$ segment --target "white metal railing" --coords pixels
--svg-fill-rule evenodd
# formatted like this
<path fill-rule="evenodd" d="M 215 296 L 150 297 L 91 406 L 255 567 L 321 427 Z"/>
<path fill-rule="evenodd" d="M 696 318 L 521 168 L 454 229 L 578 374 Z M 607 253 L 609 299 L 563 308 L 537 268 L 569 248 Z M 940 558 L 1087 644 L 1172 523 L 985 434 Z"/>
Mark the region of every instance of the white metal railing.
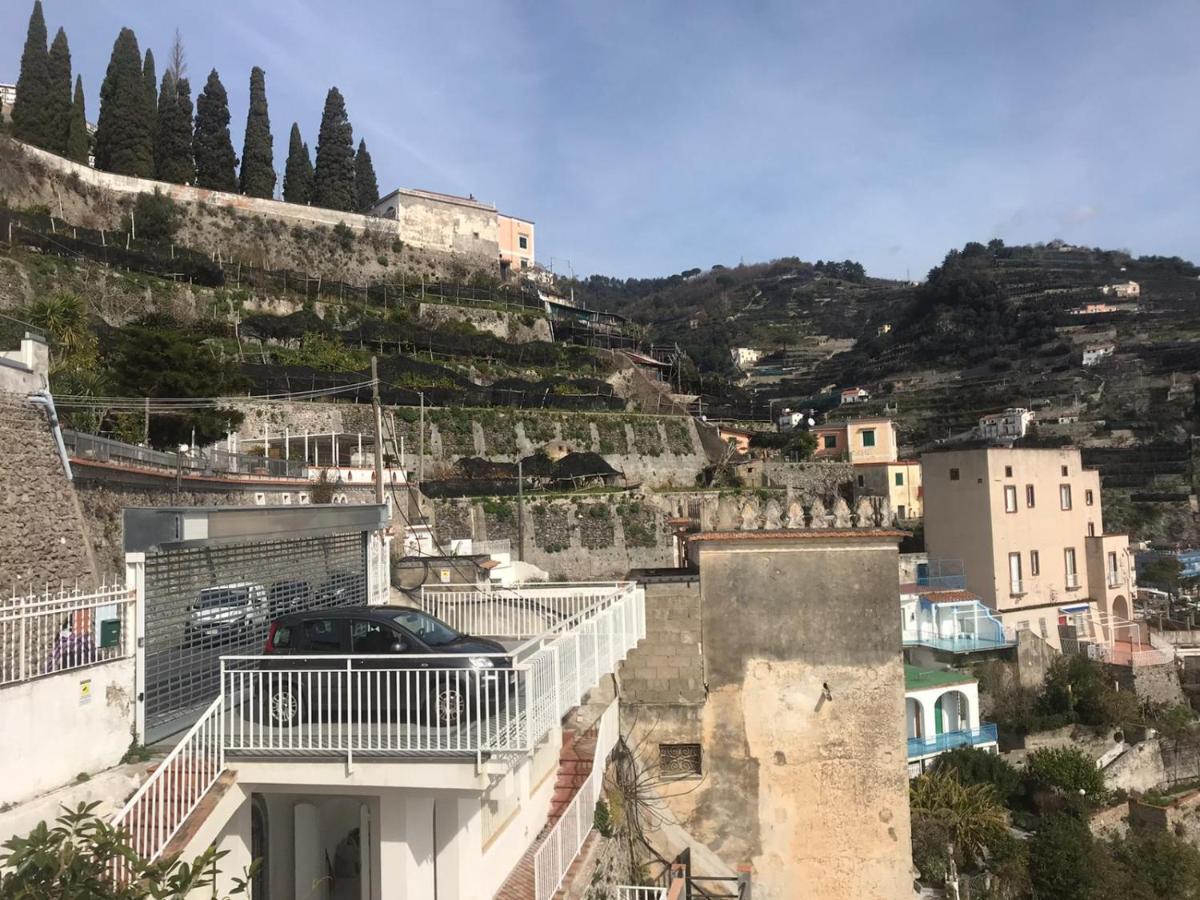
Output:
<path fill-rule="evenodd" d="M 1079 578 L 1077 573 L 1067 573 L 1065 577 L 1065 587 L 1068 589 L 1074 589 L 1079 587 Z"/>
<path fill-rule="evenodd" d="M 617 887 L 617 900 L 666 900 L 668 893 L 668 888 L 664 887 L 632 886 L 622 886 Z"/>
<path fill-rule="evenodd" d="M 218 697 L 114 818 L 113 824 L 129 831 L 132 849 L 146 860 L 154 860 L 160 855 L 208 790 L 215 784 L 224 769 L 221 702 Z M 118 876 L 124 873 L 118 868 Z"/>
<path fill-rule="evenodd" d="M 16 683 L 43 676 L 128 657 L 133 654 L 133 636 L 135 592 L 117 584 L 89 592 L 74 590 L 47 591 L 0 600 L 0 685 Z"/>
<path fill-rule="evenodd" d="M 598 724 L 596 745 L 591 772 L 536 851 L 534 856 L 535 900 L 548 900 L 556 893 L 572 862 L 579 853 L 593 826 L 595 810 L 602 791 L 607 759 L 619 737 L 618 703 L 614 700 L 605 711 Z"/>
<path fill-rule="evenodd" d="M 587 609 L 506 653 L 477 654 L 467 660 L 461 655 L 311 655 L 223 656 L 220 693 L 225 713 L 225 748 L 229 753 L 256 755 L 387 755 L 418 753 L 456 755 L 531 751 L 552 729 L 645 635 L 644 592 L 630 587 L 610 593 Z"/>
<path fill-rule="evenodd" d="M 631 593 L 636 585 L 626 582 L 606 582 L 602 583 L 534 584 L 518 584 L 507 587 L 452 585 L 422 589 L 421 604 L 423 609 L 463 633 L 508 638 L 529 639 L 569 626 L 576 618 L 599 606 L 614 602 Z"/>

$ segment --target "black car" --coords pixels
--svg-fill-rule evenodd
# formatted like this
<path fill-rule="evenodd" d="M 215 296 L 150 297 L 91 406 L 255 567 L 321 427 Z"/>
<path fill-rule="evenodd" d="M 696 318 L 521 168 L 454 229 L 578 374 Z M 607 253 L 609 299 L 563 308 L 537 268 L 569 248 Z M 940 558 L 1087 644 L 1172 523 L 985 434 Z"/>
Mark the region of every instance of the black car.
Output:
<path fill-rule="evenodd" d="M 415 672 L 397 681 L 398 689 L 382 690 L 377 679 L 344 679 L 352 696 L 329 698 L 327 681 L 323 686 L 324 693 L 319 699 L 349 713 L 363 705 L 362 692 L 374 693 L 372 713 L 385 711 L 389 714 L 423 712 L 421 718 L 442 726 L 456 726 L 469 709 L 480 704 L 488 714 L 503 707 L 514 684 L 511 661 L 502 645 L 489 639 L 465 635 L 421 609 L 406 606 L 374 605 L 314 609 L 282 616 L 271 624 L 264 652 L 270 658 L 263 666 L 273 671 L 330 670 L 319 658 L 320 654 L 365 656 L 348 662 L 354 670 L 383 671 L 402 669 Z M 267 715 L 273 725 L 293 725 L 311 711 L 312 679 L 297 675 L 285 678 L 268 678 Z M 377 708 L 383 697 L 387 710 Z"/>

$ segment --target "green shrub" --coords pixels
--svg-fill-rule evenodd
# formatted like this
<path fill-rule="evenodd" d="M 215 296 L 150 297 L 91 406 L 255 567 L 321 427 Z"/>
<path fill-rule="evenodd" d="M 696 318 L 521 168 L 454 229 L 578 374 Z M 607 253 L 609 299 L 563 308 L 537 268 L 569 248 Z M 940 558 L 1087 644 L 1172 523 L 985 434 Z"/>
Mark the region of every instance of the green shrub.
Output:
<path fill-rule="evenodd" d="M 1001 800 L 1007 804 L 1022 788 L 1021 774 L 998 754 L 971 747 L 961 747 L 948 751 L 937 758 L 935 769 L 938 772 L 955 773 L 963 784 L 988 784 L 992 786 Z"/>
<path fill-rule="evenodd" d="M 1088 755 L 1073 747 L 1045 748 L 1033 751 L 1026 759 L 1025 776 L 1027 783 L 1034 788 L 1053 789 L 1068 795 L 1082 795 L 1093 801 L 1101 800 L 1106 794 L 1104 775 Z"/>
<path fill-rule="evenodd" d="M 175 202 L 156 188 L 153 193 L 142 193 L 138 195 L 131 214 L 126 216 L 123 222 L 123 230 L 135 232 L 137 238 L 152 241 L 163 241 L 170 240 L 178 229 L 180 217 L 179 210 Z"/>
<path fill-rule="evenodd" d="M 342 250 L 348 252 L 352 250 L 355 238 L 353 230 L 347 226 L 344 222 L 339 222 L 332 228 L 332 236 L 335 241 Z"/>

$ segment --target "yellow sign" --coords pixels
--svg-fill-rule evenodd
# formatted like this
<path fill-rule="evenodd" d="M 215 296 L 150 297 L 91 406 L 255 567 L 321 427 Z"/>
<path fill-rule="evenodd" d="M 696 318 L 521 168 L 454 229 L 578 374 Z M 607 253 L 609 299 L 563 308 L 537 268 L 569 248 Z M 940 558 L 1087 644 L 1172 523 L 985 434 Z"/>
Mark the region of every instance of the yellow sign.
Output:
<path fill-rule="evenodd" d="M 79 701 L 80 705 L 85 705 L 91 702 L 91 679 L 87 679 L 80 682 L 80 696 Z"/>

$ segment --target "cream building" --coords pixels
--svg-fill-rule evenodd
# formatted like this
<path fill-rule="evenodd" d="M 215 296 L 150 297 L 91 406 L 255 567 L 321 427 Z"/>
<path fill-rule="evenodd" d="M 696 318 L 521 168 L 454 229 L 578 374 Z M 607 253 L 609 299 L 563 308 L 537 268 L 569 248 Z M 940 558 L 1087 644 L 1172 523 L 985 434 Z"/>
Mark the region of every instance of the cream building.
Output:
<path fill-rule="evenodd" d="M 1121 638 L 1119 624 L 1131 619 L 1134 578 L 1126 535 L 1105 535 L 1103 528 L 1099 472 L 1082 468 L 1079 449 L 983 448 L 939 451 L 923 455 L 926 548 L 930 559 L 961 559 L 968 584 L 1007 626 L 1031 629 L 1059 649 L 1062 638 L 1108 642 Z"/>
<path fill-rule="evenodd" d="M 915 460 L 898 460 L 883 462 L 862 463 L 855 465 L 855 493 L 876 496 L 888 497 L 890 508 L 898 520 L 920 519 L 923 515 L 923 491 L 921 462 Z"/>

